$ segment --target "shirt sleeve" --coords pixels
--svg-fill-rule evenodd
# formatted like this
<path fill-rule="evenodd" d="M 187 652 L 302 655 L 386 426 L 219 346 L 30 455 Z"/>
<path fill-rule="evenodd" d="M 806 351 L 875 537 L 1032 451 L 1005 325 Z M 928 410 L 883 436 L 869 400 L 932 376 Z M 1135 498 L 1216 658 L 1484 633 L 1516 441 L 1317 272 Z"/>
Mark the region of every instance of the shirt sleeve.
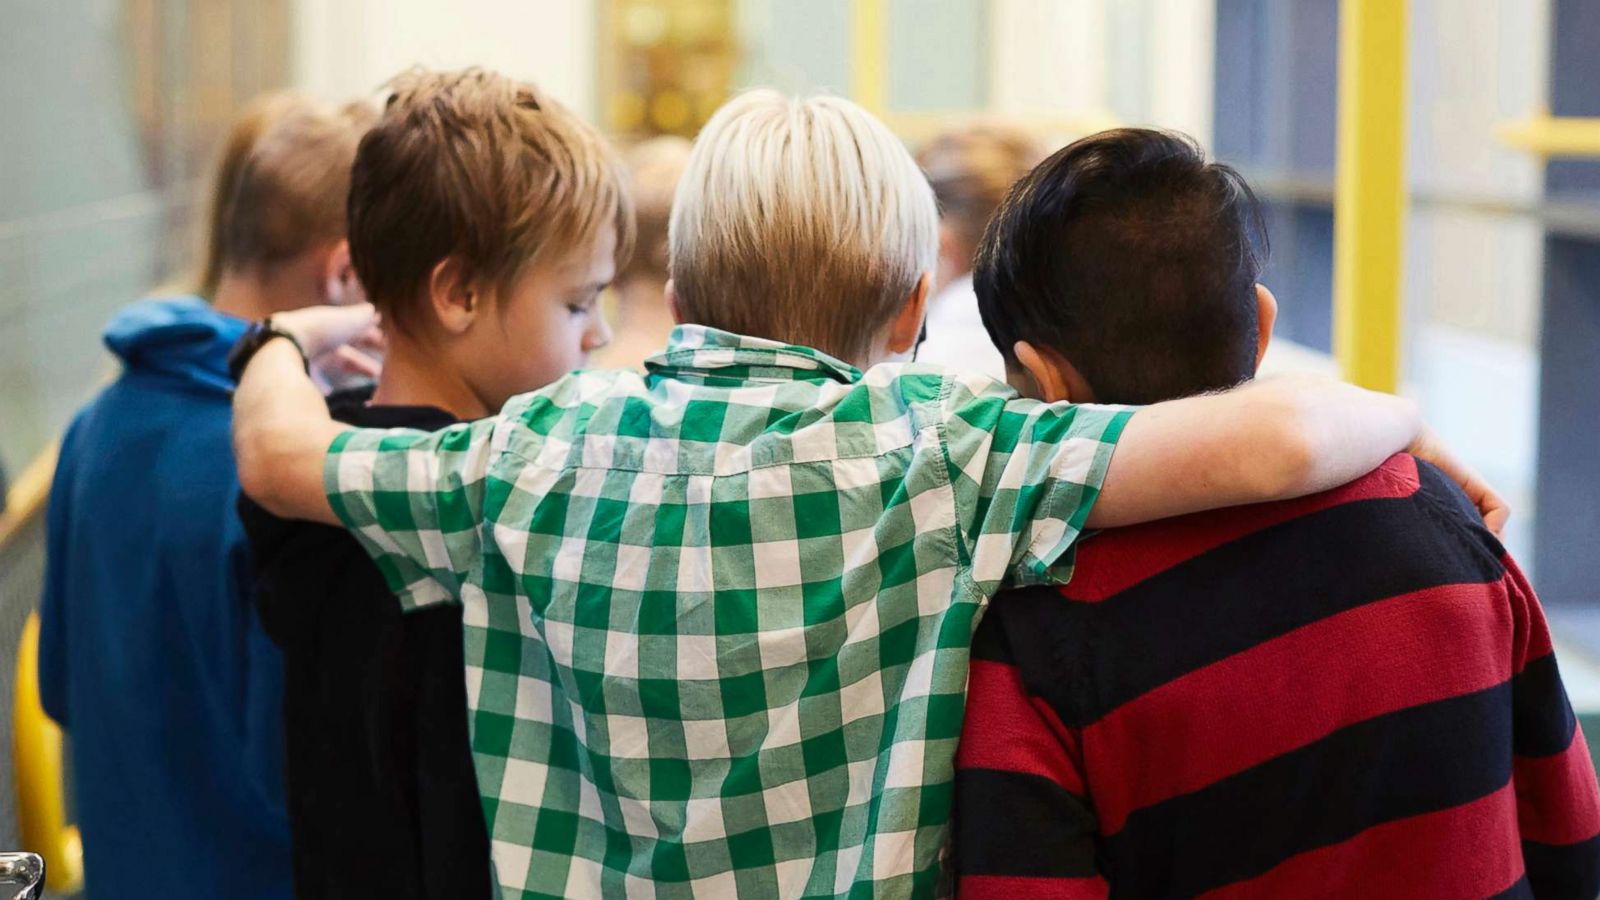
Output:
<path fill-rule="evenodd" d="M 1548 627 L 1539 602 L 1517 565 L 1507 556 L 1504 582 L 1510 597 L 1515 630 L 1512 687 L 1513 723 L 1513 779 L 1527 880 L 1535 897 L 1593 898 L 1600 893 L 1600 790 L 1584 735 L 1570 704 L 1557 667 Z"/>
<path fill-rule="evenodd" d="M 1127 407 L 1061 403 L 1051 404 L 1021 399 L 1001 385 L 981 376 L 950 377 L 944 396 L 943 424 L 956 506 L 974 581 L 989 593 L 1000 585 L 1063 584 L 1071 577 L 1072 550 L 1103 484 L 1117 440 L 1134 410 Z"/>
<path fill-rule="evenodd" d="M 332 509 L 376 563 L 405 609 L 458 600 L 464 582 L 481 559 L 483 510 L 488 471 L 494 457 L 493 440 L 497 418 L 490 418 L 429 433 L 406 429 L 358 429 L 344 433 L 332 443 L 324 466 L 325 489 Z"/>

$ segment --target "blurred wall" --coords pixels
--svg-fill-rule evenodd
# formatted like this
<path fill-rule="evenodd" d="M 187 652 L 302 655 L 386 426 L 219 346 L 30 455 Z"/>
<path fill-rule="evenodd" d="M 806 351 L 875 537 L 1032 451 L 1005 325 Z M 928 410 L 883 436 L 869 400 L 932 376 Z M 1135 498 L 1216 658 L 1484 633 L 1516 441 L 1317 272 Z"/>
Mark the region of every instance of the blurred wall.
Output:
<path fill-rule="evenodd" d="M 53 438 L 110 367 L 98 337 L 111 312 L 179 273 L 190 262 L 190 224 L 204 196 L 203 180 L 218 141 L 239 106 L 260 90 L 282 86 L 285 0 L 8 0 L 0 30 L 0 234 L 0 463 L 15 476 Z"/>
<path fill-rule="evenodd" d="M 136 119 L 123 86 L 126 61 L 121 41 L 123 25 L 119 3 L 103 2 L 24 3 L 11 9 L 0 35 L 0 121 L 0 156 L 6 172 L 0 179 L 0 392 L 0 461 L 14 474 L 57 432 L 103 364 L 96 336 L 109 310 L 137 295 L 157 276 L 165 199 L 151 184 L 143 164 Z M 76 63 L 64 73 L 53 63 L 64 58 Z"/>
<path fill-rule="evenodd" d="M 430 0 L 298 0 L 293 11 L 293 82 L 300 87 L 331 98 L 344 98 L 378 91 L 386 80 L 411 65 L 447 68 L 482 65 L 537 84 L 590 119 L 596 114 L 596 68 L 595 37 L 598 12 L 597 0 L 457 0 L 448 4 Z"/>
<path fill-rule="evenodd" d="M 1549 3 L 1545 0 L 1488 0 L 1467 4 L 1449 0 L 1412 0 L 1408 167 L 1413 202 L 1406 235 L 1405 300 L 1406 304 L 1405 369 L 1408 386 L 1440 433 L 1509 496 L 1515 510 L 1507 543 L 1530 568 L 1538 413 L 1538 336 L 1543 275 L 1543 227 L 1533 212 L 1544 196 L 1544 165 L 1537 157 L 1505 146 L 1495 134 L 1499 123 L 1524 117 L 1545 106 L 1548 90 Z"/>

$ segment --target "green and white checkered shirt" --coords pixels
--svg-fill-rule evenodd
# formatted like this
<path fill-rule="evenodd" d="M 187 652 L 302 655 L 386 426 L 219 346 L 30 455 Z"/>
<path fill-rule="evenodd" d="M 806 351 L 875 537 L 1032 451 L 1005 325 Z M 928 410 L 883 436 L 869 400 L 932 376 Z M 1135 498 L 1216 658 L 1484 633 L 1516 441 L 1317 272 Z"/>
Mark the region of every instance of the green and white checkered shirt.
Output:
<path fill-rule="evenodd" d="M 326 487 L 334 510 L 368 548 L 407 607 L 459 600 L 463 605 L 472 745 L 498 880 L 504 897 L 926 895 L 939 889 L 972 634 L 980 610 L 1001 585 L 1061 581 L 1129 410 L 1024 401 L 993 380 L 914 364 L 878 366 L 864 373 L 814 350 L 684 325 L 645 373 L 576 372 L 540 391 L 513 399 L 497 417 L 436 432 L 355 430 L 336 439 L 326 463 Z"/>

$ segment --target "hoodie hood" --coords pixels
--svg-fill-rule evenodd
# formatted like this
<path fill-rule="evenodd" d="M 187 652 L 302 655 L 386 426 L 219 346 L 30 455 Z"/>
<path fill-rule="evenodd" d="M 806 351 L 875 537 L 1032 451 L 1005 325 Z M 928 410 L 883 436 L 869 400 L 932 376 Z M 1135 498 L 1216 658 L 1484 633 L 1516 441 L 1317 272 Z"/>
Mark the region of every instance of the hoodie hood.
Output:
<path fill-rule="evenodd" d="M 115 316 L 104 332 L 104 343 L 122 362 L 128 371 L 171 377 L 225 393 L 231 392 L 236 386 L 227 373 L 227 355 L 232 346 L 244 333 L 248 325 L 245 321 L 217 312 L 197 296 L 143 300 L 126 307 Z"/>

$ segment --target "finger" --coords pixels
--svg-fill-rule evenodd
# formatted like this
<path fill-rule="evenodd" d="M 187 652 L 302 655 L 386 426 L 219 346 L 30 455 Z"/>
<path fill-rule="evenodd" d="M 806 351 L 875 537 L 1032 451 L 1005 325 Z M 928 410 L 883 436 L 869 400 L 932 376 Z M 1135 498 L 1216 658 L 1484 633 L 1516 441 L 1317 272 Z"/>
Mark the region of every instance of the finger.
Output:
<path fill-rule="evenodd" d="M 350 371 L 375 378 L 381 373 L 382 366 L 381 361 L 371 355 L 353 347 L 347 346 L 340 349 L 339 355 Z"/>
<path fill-rule="evenodd" d="M 1483 510 L 1484 523 L 1487 528 L 1498 537 L 1502 536 L 1509 519 L 1509 508 L 1503 507 L 1490 507 Z"/>
<path fill-rule="evenodd" d="M 380 328 L 373 326 L 353 340 L 350 345 L 366 350 L 381 352 L 387 349 L 386 337 Z"/>
<path fill-rule="evenodd" d="M 351 346 L 346 345 L 338 348 L 330 354 L 326 368 L 349 374 L 376 378 L 381 372 L 381 363 L 372 357 Z"/>
<path fill-rule="evenodd" d="M 1493 492 L 1489 491 L 1480 506 L 1484 516 L 1485 525 L 1497 536 L 1501 535 L 1509 521 L 1511 510 L 1509 504 Z"/>

